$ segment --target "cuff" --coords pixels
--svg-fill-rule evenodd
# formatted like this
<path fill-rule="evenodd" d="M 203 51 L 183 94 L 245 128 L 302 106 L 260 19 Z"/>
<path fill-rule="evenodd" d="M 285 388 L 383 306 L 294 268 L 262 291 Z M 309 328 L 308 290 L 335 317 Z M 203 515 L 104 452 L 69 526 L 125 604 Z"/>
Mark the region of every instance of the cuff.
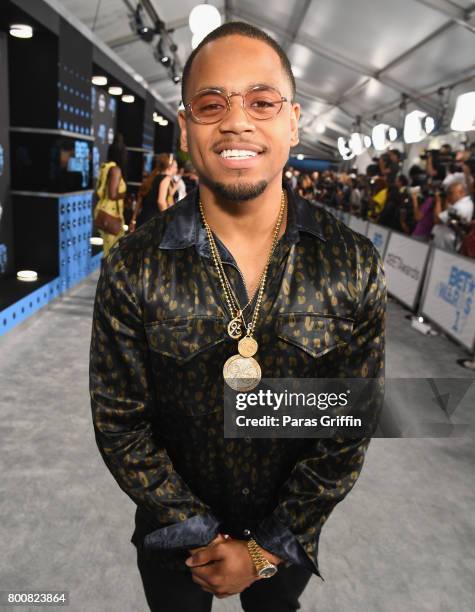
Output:
<path fill-rule="evenodd" d="M 273 516 L 269 516 L 261 522 L 252 532 L 252 536 L 261 547 L 280 557 L 284 560 L 302 567 L 315 574 L 324 580 L 319 572 L 318 567 L 309 557 L 294 534 L 283 524 Z"/>
<path fill-rule="evenodd" d="M 149 549 L 174 550 L 194 548 L 208 545 L 216 536 L 219 530 L 220 522 L 211 512 L 206 514 L 196 515 L 186 520 L 157 530 L 145 536 L 144 541 L 144 548 Z"/>

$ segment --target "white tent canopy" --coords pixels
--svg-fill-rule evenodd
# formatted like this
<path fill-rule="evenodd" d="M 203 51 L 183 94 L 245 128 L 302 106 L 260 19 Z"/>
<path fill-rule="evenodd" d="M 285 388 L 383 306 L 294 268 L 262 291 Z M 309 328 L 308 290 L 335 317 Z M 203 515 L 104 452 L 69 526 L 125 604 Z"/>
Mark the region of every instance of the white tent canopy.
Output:
<path fill-rule="evenodd" d="M 363 132 L 368 133 L 376 123 L 382 122 L 401 127 L 401 99 L 407 95 L 407 111 L 417 108 L 427 111 L 448 127 L 458 94 L 475 89 L 475 3 L 468 0 L 273 0 L 264 3 L 245 0 L 216 0 L 211 2 L 221 13 L 223 20 L 242 20 L 263 28 L 281 44 L 289 55 L 297 81 L 297 99 L 302 105 L 301 146 L 295 151 L 329 158 L 335 154 L 337 137 L 347 137 L 359 120 Z M 127 64 L 147 81 L 151 90 L 164 100 L 174 114 L 180 99 L 180 89 L 154 55 L 155 42 L 148 44 L 139 37 L 132 22 L 138 0 L 60 0 L 59 4 L 87 26 Z M 145 0 L 143 13 L 145 22 L 150 24 L 153 12 L 163 21 L 177 47 L 178 71 L 191 51 L 191 33 L 188 22 L 189 12 L 200 0 Z M 317 125 L 326 127 L 323 134 L 318 133 Z"/>

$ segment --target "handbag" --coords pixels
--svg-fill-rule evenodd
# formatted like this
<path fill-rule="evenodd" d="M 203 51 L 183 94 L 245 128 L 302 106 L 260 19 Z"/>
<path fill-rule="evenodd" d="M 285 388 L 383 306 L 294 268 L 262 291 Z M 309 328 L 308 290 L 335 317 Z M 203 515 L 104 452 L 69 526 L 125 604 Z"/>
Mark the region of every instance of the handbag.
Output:
<path fill-rule="evenodd" d="M 101 230 L 107 233 L 115 235 L 119 234 L 122 229 L 122 221 L 120 217 L 117 217 L 108 213 L 103 210 L 99 209 L 95 218 L 95 224 L 96 228 Z"/>
<path fill-rule="evenodd" d="M 96 211 L 94 220 L 96 229 L 101 230 L 112 235 L 116 235 L 120 233 L 123 226 L 121 217 L 110 214 L 101 208 L 102 201 L 106 200 L 107 188 L 110 166 L 104 176 L 99 177 L 99 185 L 95 193 L 99 196 L 99 201 L 96 206 Z M 101 170 L 104 172 L 106 168 L 107 164 L 104 164 Z M 117 213 L 118 211 L 118 202 L 117 205 Z"/>

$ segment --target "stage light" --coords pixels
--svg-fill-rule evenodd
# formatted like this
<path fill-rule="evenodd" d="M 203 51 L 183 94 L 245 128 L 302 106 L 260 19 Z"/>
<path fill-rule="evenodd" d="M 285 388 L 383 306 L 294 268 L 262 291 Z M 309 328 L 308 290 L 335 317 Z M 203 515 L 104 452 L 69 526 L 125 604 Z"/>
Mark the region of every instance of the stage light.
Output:
<path fill-rule="evenodd" d="M 348 144 L 351 151 L 357 156 L 364 152 L 364 148 L 363 139 L 361 134 L 355 132 L 351 134 Z"/>
<path fill-rule="evenodd" d="M 380 123 L 373 128 L 372 133 L 372 139 L 373 145 L 376 150 L 384 150 L 388 147 L 390 142 L 394 141 L 397 137 L 397 131 L 395 128 L 383 123 Z"/>
<path fill-rule="evenodd" d="M 471 91 L 458 96 L 454 113 L 451 123 L 451 129 L 455 131 L 470 131 L 475 129 L 475 91 Z"/>
<path fill-rule="evenodd" d="M 11 24 L 9 30 L 10 35 L 17 38 L 27 39 L 32 38 L 33 34 L 33 30 L 31 26 L 24 24 Z"/>
<path fill-rule="evenodd" d="M 144 24 L 141 12 L 142 12 L 143 8 L 139 2 L 135 11 L 134 16 L 134 21 L 136 33 L 146 42 L 151 42 L 155 34 L 155 29 Z"/>
<path fill-rule="evenodd" d="M 208 4 L 199 4 L 192 9 L 189 16 L 189 27 L 193 34 L 202 33 L 207 34 L 221 25 L 221 16 L 217 8 Z"/>
<path fill-rule="evenodd" d="M 355 154 L 349 146 L 349 142 L 346 141 L 343 137 L 339 137 L 337 143 L 340 154 L 344 160 L 349 160 L 355 157 Z"/>
<path fill-rule="evenodd" d="M 121 87 L 117 86 L 110 86 L 108 89 L 109 94 L 116 96 L 121 95 L 122 95 L 123 91 L 123 90 Z"/>
<path fill-rule="evenodd" d="M 95 75 L 97 76 L 93 76 L 91 80 L 93 85 L 100 86 L 106 86 L 108 82 L 108 81 L 107 77 L 99 75 Z"/>
<path fill-rule="evenodd" d="M 23 281 L 30 282 L 35 281 L 38 279 L 38 275 L 36 271 L 28 270 L 22 270 L 18 272 L 17 273 L 17 279 Z"/>
<path fill-rule="evenodd" d="M 415 110 L 406 115 L 404 123 L 404 141 L 408 144 L 420 142 L 425 139 L 426 136 L 433 131 L 435 124 L 434 120 L 424 112 L 419 110 Z"/>
<path fill-rule="evenodd" d="M 122 94 L 121 100 L 125 103 L 133 103 L 135 100 L 135 95 L 125 94 L 123 96 Z"/>

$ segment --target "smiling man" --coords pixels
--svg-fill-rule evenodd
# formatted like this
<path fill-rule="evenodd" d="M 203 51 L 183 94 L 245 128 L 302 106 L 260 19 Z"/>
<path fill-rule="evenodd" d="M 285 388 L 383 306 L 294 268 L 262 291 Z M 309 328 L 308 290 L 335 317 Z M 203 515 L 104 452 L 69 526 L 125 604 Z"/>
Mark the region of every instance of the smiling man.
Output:
<path fill-rule="evenodd" d="M 336 504 L 342 501 L 357 481 L 370 439 L 225 439 L 223 435 L 223 385 L 244 391 L 266 378 L 383 378 L 386 286 L 380 256 L 369 240 L 346 227 L 322 209 L 295 195 L 282 180 L 290 148 L 298 143 L 299 106 L 295 101 L 295 84 L 288 59 L 275 41 L 262 31 L 243 23 L 228 23 L 209 34 L 188 58 L 182 79 L 184 110 L 179 113 L 182 149 L 188 151 L 199 178 L 199 189 L 119 242 L 106 260 L 97 286 L 91 347 L 90 385 L 95 435 L 102 457 L 123 491 L 137 504 L 136 525 L 131 541 L 137 546 L 138 563 L 149 607 L 156 612 L 202 612 L 211 610 L 212 599 L 239 593 L 246 612 L 297 610 L 299 597 L 312 574 L 319 576 L 318 545 L 322 527 Z M 380 394 L 367 398 L 367 409 L 376 415 L 382 403 Z"/>

